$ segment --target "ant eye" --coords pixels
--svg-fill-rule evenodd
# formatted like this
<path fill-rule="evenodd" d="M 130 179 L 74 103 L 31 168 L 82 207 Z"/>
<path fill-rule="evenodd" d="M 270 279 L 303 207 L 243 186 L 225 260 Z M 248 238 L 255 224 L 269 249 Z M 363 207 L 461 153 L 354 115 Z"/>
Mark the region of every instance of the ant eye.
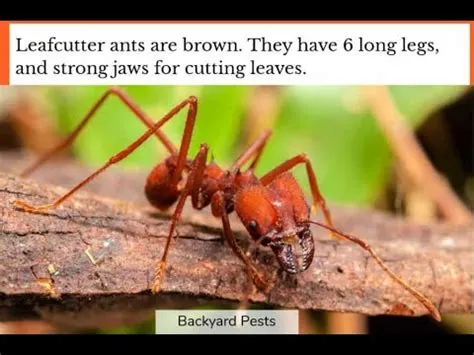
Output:
<path fill-rule="evenodd" d="M 257 224 L 255 220 L 252 220 L 248 223 L 248 227 L 254 231 L 257 231 Z"/>

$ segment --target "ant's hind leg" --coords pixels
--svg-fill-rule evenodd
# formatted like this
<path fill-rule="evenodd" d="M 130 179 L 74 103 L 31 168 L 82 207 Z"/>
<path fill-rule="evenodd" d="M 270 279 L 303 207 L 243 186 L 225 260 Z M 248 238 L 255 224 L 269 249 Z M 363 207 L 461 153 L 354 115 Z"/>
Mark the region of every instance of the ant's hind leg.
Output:
<path fill-rule="evenodd" d="M 127 147 L 110 158 L 105 164 L 83 180 L 65 194 L 52 203 L 40 206 L 33 206 L 21 200 L 17 200 L 13 203 L 16 207 L 28 212 L 43 212 L 50 209 L 56 208 L 74 193 L 84 186 L 109 167 L 121 161 L 130 155 L 146 141 L 150 137 L 158 132 L 161 127 L 185 107 L 189 105 L 188 116 L 194 117 L 196 110 L 196 98 L 190 97 L 177 105 L 164 116 L 137 139 Z"/>
<path fill-rule="evenodd" d="M 95 115 L 99 109 L 110 96 L 115 96 L 128 108 L 134 113 L 136 118 L 146 125 L 149 129 L 153 128 L 154 124 L 153 120 L 144 112 L 140 108 L 124 91 L 117 87 L 112 87 L 105 91 L 100 98 L 96 101 L 70 134 L 61 142 L 50 151 L 41 156 L 32 164 L 25 169 L 20 174 L 21 177 L 26 177 L 31 174 L 52 157 L 74 142 L 81 132 Z M 159 130 L 154 132 L 154 133 L 171 155 L 174 154 L 177 150 L 166 135 Z"/>

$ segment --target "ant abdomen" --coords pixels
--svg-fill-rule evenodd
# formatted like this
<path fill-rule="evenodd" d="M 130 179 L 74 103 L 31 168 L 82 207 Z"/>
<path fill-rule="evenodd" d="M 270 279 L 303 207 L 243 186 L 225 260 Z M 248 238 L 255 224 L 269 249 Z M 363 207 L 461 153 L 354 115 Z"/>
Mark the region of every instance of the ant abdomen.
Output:
<path fill-rule="evenodd" d="M 145 187 L 145 193 L 148 200 L 153 206 L 163 211 L 169 209 L 178 199 L 180 195 L 180 191 L 178 188 L 178 183 L 174 184 L 173 185 L 172 178 L 174 170 L 166 160 L 156 166 L 150 173 L 148 176 Z"/>

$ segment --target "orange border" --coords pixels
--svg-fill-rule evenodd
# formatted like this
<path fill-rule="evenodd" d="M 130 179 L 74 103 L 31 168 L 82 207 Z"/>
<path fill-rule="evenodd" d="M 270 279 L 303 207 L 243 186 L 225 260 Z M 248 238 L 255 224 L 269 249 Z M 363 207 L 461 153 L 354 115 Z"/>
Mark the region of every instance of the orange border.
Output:
<path fill-rule="evenodd" d="M 470 83 L 473 87 L 474 85 L 474 22 L 473 20 L 470 24 Z"/>
<path fill-rule="evenodd" d="M 0 22 L 0 85 L 9 85 L 9 69 L 10 55 L 9 51 L 10 31 L 8 22 Z"/>
<path fill-rule="evenodd" d="M 241 20 L 243 21 L 235 20 L 168 20 L 101 20 L 69 20 L 71 21 L 63 20 L 54 21 L 42 20 L 36 21 L 9 21 L 13 24 L 36 24 L 40 23 L 47 24 L 70 24 L 74 23 L 81 24 L 89 24 L 93 23 L 104 24 L 145 24 L 149 23 L 178 24 L 256 24 L 336 24 L 468 24 L 471 22 L 464 20 L 448 20 L 444 21 L 438 20 L 429 21 L 415 20 L 389 20 L 385 21 L 379 20 L 372 21 L 362 20 L 360 21 L 326 20 L 299 20 L 301 21 L 293 20 Z"/>

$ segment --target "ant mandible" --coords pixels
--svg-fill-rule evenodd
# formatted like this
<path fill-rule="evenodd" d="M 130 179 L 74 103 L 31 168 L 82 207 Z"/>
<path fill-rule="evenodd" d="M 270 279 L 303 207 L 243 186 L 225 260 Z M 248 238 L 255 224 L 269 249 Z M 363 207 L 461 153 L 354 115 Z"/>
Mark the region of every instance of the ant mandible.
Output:
<path fill-rule="evenodd" d="M 30 174 L 55 154 L 73 142 L 83 128 L 109 96 L 117 96 L 149 129 L 126 148 L 110 158 L 105 164 L 51 204 L 40 206 L 33 206 L 21 200 L 15 201 L 16 207 L 28 212 L 41 212 L 56 208 L 77 191 L 109 167 L 123 160 L 154 134 L 171 155 L 153 169 L 147 178 L 145 189 L 146 197 L 153 206 L 162 211 L 166 211 L 176 203 L 164 251 L 161 260 L 157 262 L 152 292 L 159 292 L 172 239 L 186 200 L 190 195 L 193 208 L 200 210 L 210 205 L 213 216 L 221 219 L 223 226 L 223 234 L 232 249 L 245 265 L 250 278 L 259 289 L 267 291 L 269 286 L 250 259 L 237 244 L 230 226 L 229 215 L 235 211 L 254 241 L 272 250 L 282 270 L 293 275 L 305 271 L 312 262 L 314 254 L 314 243 L 309 224 L 315 224 L 327 230 L 333 238 L 348 240 L 357 244 L 372 255 L 381 268 L 422 303 L 436 320 L 440 320 L 441 316 L 435 306 L 424 296 L 391 271 L 368 244 L 357 238 L 334 229 L 330 213 L 320 192 L 312 165 L 304 153 L 283 162 L 260 178 L 253 173 L 272 131 L 266 131 L 247 148 L 228 170 L 221 169 L 213 160 L 207 164 L 209 147 L 202 143 L 196 156 L 190 160 L 188 153 L 197 114 L 198 100 L 194 95 L 179 103 L 156 123 L 133 102 L 128 95 L 119 88 L 114 87 L 107 90 L 90 109 L 71 134 L 57 146 L 42 156 L 20 175 L 24 177 Z M 305 165 L 313 200 L 313 208 L 321 208 L 326 224 L 310 220 L 311 210 L 305 199 L 303 192 L 290 170 L 301 163 Z M 180 146 L 178 150 L 160 128 L 188 105 L 187 118 Z M 251 163 L 245 171 L 241 169 L 245 163 Z M 301 249 L 301 255 L 297 256 L 296 248 Z"/>

